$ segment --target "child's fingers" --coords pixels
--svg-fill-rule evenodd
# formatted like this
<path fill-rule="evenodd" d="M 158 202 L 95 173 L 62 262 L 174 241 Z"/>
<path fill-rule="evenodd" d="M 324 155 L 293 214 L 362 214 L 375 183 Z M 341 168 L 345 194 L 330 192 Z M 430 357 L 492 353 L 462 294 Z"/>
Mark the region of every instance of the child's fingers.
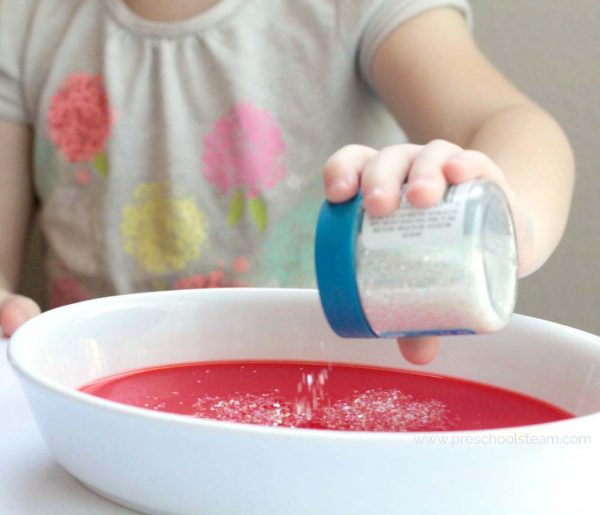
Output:
<path fill-rule="evenodd" d="M 412 162 L 421 147 L 416 145 L 407 144 L 391 146 L 383 149 L 367 163 L 361 177 L 361 189 L 363 193 L 365 211 L 372 216 L 386 216 L 398 208 L 399 203 L 401 186 L 405 180 Z"/>
<path fill-rule="evenodd" d="M 446 162 L 454 155 L 462 151 L 462 148 L 452 143 L 442 140 L 434 140 L 421 149 L 417 156 L 414 159 L 408 175 L 406 197 L 409 203 L 419 208 L 429 207 L 438 203 L 441 199 L 447 187 L 447 180 L 442 170 Z"/>
<path fill-rule="evenodd" d="M 0 327 L 5 336 L 11 336 L 16 330 L 20 326 L 27 321 L 40 313 L 40 308 L 34 301 L 24 296 L 8 294 L 0 301 Z"/>
<path fill-rule="evenodd" d="M 423 365 L 432 361 L 438 353 L 439 347 L 439 337 L 416 337 L 414 338 L 398 338 L 398 344 L 401 352 L 405 359 L 414 364 Z"/>
<path fill-rule="evenodd" d="M 348 145 L 335 152 L 327 161 L 324 168 L 324 181 L 326 197 L 332 202 L 342 202 L 350 199 L 358 192 L 361 173 L 369 160 L 378 153 L 376 150 L 369 147 L 358 145 Z"/>
<path fill-rule="evenodd" d="M 534 225 L 534 220 L 530 212 L 509 186 L 504 175 L 501 170 L 488 156 L 481 152 L 472 150 L 464 150 L 450 158 L 443 167 L 444 173 L 449 183 L 456 184 L 477 178 L 484 178 L 492 181 L 499 185 L 503 190 L 509 203 L 516 231 L 519 265 L 519 278 L 527 275 L 536 269 L 537 265 L 534 260 L 537 253 L 535 248 L 536 242 L 535 238 L 536 232 Z"/>
<path fill-rule="evenodd" d="M 448 182 L 452 184 L 457 184 L 477 178 L 484 178 L 495 182 L 504 188 L 506 185 L 505 177 L 500 169 L 488 156 L 481 152 L 473 150 L 464 150 L 451 156 L 443 166 L 443 172 Z"/>

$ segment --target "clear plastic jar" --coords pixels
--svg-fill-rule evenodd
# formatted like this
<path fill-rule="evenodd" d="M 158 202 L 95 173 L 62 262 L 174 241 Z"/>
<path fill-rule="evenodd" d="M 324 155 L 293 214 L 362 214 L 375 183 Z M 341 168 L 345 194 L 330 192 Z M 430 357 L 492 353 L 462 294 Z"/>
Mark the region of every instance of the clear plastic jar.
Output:
<path fill-rule="evenodd" d="M 364 213 L 360 197 L 343 204 L 324 203 L 317 228 L 316 249 L 317 278 L 323 307 L 332 328 L 341 336 L 380 337 L 481 333 L 497 331 L 507 323 L 514 309 L 517 285 L 517 253 L 513 223 L 507 201 L 501 189 L 493 182 L 477 180 L 448 188 L 443 200 L 435 206 L 425 209 L 415 208 L 403 200 L 399 209 L 391 215 L 383 218 L 372 218 Z"/>

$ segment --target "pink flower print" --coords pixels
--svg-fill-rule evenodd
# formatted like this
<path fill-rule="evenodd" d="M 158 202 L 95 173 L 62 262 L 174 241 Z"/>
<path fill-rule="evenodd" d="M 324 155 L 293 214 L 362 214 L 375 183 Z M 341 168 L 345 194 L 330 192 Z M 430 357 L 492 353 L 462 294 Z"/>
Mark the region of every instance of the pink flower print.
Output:
<path fill-rule="evenodd" d="M 175 284 L 175 289 L 198 289 L 206 287 L 207 277 L 199 274 L 194 275 L 189 277 L 179 279 Z"/>
<path fill-rule="evenodd" d="M 241 257 L 236 257 L 233 262 L 233 270 L 238 273 L 244 273 L 248 270 L 249 266 L 249 262 L 246 258 L 239 256 Z"/>
<path fill-rule="evenodd" d="M 88 296 L 84 294 L 80 283 L 75 279 L 71 277 L 64 277 L 57 280 L 52 286 L 50 293 L 50 307 L 54 308 L 86 300 L 88 300 Z"/>
<path fill-rule="evenodd" d="M 260 192 L 272 188 L 286 176 L 286 169 L 283 157 L 286 149 L 282 131 L 267 111 L 257 108 L 250 102 L 241 102 L 233 107 L 220 119 L 215 124 L 212 131 L 204 137 L 203 173 L 208 181 L 215 185 L 222 194 L 233 192 L 228 216 L 230 225 L 235 225 L 241 217 L 244 210 L 245 199 L 249 199 L 248 208 L 253 219 L 260 229 L 265 229 L 267 216 L 265 203 L 259 196 Z"/>
<path fill-rule="evenodd" d="M 191 289 L 214 288 L 240 287 L 245 285 L 244 283 L 232 280 L 226 276 L 222 269 L 217 269 L 210 271 L 207 275 L 197 274 L 182 278 L 176 281 L 175 285 L 175 289 Z M 250 265 L 245 258 L 239 257 L 234 259 L 233 266 L 234 271 L 241 273 L 245 272 Z"/>
<path fill-rule="evenodd" d="M 209 288 L 213 288 L 226 287 L 227 285 L 225 282 L 225 277 L 223 272 L 219 270 L 215 270 L 210 272 L 207 278 L 207 282 L 206 287 Z"/>
<path fill-rule="evenodd" d="M 175 284 L 175 289 L 185 289 L 208 288 L 215 288 L 228 287 L 233 284 L 225 279 L 225 274 L 220 270 L 213 270 L 206 275 L 196 274 L 186 278 L 179 279 Z"/>
<path fill-rule="evenodd" d="M 70 162 L 82 162 L 93 161 L 99 172 L 103 174 L 107 174 L 107 160 L 104 151 L 111 129 L 111 124 L 114 117 L 114 111 L 110 106 L 101 75 L 88 75 L 84 73 L 79 73 L 68 76 L 51 99 L 48 114 L 48 124 L 50 140 L 58 146 L 62 155 Z"/>
<path fill-rule="evenodd" d="M 77 171 L 76 177 L 76 181 L 79 185 L 84 186 L 85 186 L 89 183 L 90 177 L 90 176 L 89 172 L 85 169 L 81 169 Z"/>

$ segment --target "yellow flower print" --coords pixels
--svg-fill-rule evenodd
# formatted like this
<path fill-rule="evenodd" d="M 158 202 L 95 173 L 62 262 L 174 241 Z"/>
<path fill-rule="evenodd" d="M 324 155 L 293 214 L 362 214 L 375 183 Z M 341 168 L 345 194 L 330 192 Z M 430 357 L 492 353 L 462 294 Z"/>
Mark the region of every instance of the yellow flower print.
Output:
<path fill-rule="evenodd" d="M 145 271 L 154 274 L 162 274 L 185 269 L 187 263 L 200 257 L 202 248 L 207 245 L 208 219 L 204 211 L 200 210 L 192 196 L 171 196 L 166 183 L 145 183 L 137 187 L 133 196 L 133 203 L 123 208 L 120 230 L 124 251 L 135 259 Z"/>

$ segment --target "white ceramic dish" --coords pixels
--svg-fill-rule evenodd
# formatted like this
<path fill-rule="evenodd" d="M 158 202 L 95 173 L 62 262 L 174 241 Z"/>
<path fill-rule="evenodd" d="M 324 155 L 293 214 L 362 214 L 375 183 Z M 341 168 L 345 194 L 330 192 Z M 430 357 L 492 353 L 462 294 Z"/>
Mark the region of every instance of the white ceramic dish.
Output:
<path fill-rule="evenodd" d="M 148 513 L 208 515 L 392 515 L 599 514 L 600 510 L 596 471 L 600 461 L 600 339 L 585 332 L 535 319 L 515 315 L 508 328 L 494 335 L 445 338 L 439 357 L 425 369 L 502 386 L 538 397 L 579 415 L 573 420 L 502 430 L 443 433 L 355 433 L 271 428 L 196 419 L 124 406 L 80 393 L 76 388 L 96 378 L 138 368 L 170 363 L 238 359 L 326 360 L 321 341 L 325 341 L 334 362 L 357 363 L 411 369 L 401 358 L 394 341 L 339 340 L 326 325 L 315 291 L 234 289 L 151 293 L 95 300 L 47 312 L 23 326 L 10 341 L 9 358 L 21 380 L 44 439 L 58 461 L 81 482 L 114 501 Z"/>

